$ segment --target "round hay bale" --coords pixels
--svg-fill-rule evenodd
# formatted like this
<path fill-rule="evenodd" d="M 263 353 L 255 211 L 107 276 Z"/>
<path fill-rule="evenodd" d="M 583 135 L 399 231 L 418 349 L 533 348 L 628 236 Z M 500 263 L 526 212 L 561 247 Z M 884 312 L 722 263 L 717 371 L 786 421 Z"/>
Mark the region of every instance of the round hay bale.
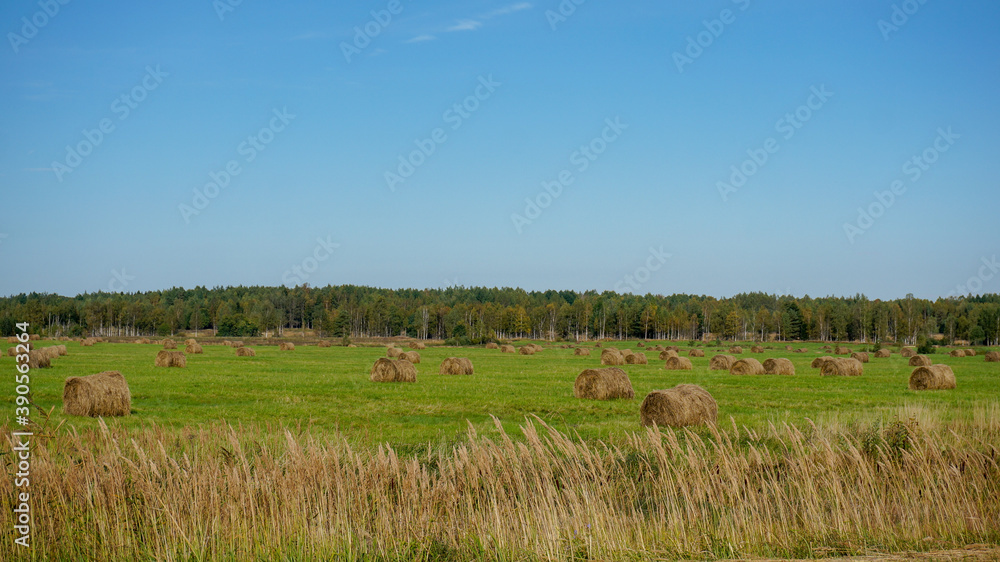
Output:
<path fill-rule="evenodd" d="M 949 355 L 952 357 L 965 357 L 966 355 L 965 350 L 960 349 L 957 349 L 950 351 Z"/>
<path fill-rule="evenodd" d="M 752 346 L 750 352 L 756 354 L 764 353 L 765 351 L 763 347 L 761 346 Z"/>
<path fill-rule="evenodd" d="M 317 343 L 317 347 L 322 348 L 329 348 L 333 346 L 332 342 L 331 342 L 327 340 L 322 340 Z"/>
<path fill-rule="evenodd" d="M 640 341 L 640 342 L 637 343 L 637 347 L 641 348 L 645 347 L 645 343 Z"/>
<path fill-rule="evenodd" d="M 966 349 L 965 352 L 965 356 L 973 356 L 973 357 L 977 355 L 977 353 L 975 349 Z"/>
<path fill-rule="evenodd" d="M 223 343 L 224 346 L 231 347 L 232 345 L 232 341 L 226 340 L 224 340 Z"/>
<path fill-rule="evenodd" d="M 163 348 L 167 350 L 173 350 L 177 349 L 177 345 L 175 341 L 171 339 L 166 339 L 164 340 L 163 341 Z"/>
<path fill-rule="evenodd" d="M 38 334 L 30 334 L 29 337 L 31 341 L 36 341 L 40 340 L 40 335 Z"/>
<path fill-rule="evenodd" d="M 850 357 L 859 361 L 862 363 L 867 363 L 870 361 L 870 357 L 869 353 L 865 352 L 853 352 Z"/>
<path fill-rule="evenodd" d="M 501 353 L 516 353 L 516 348 L 512 345 L 502 345 L 500 348 Z"/>
<path fill-rule="evenodd" d="M 670 357 L 665 362 L 665 370 L 692 370 L 693 366 L 689 358 L 685 357 L 681 357 Z"/>
<path fill-rule="evenodd" d="M 673 351 L 678 353 L 679 355 L 680 349 L 678 346 L 665 346 L 664 349 L 666 351 Z"/>
<path fill-rule="evenodd" d="M 599 342 L 598 342 L 594 344 L 595 349 L 596 348 L 601 348 L 602 346 L 603 345 Z"/>
<path fill-rule="evenodd" d="M 387 348 L 386 356 L 390 358 L 397 358 L 403 353 L 404 353 L 401 349 L 393 347 Z"/>
<path fill-rule="evenodd" d="M 915 355 L 910 358 L 908 364 L 910 366 L 918 367 L 919 366 L 929 366 L 933 364 L 932 360 L 928 357 L 924 355 Z"/>
<path fill-rule="evenodd" d="M 196 340 L 192 338 L 189 338 L 185 340 L 185 346 L 192 345 L 196 345 L 197 343 L 197 341 Z"/>
<path fill-rule="evenodd" d="M 370 375 L 370 380 L 374 382 L 416 382 L 416 370 L 413 364 L 408 361 L 404 360 L 393 361 L 386 358 L 380 358 L 375 363 L 372 368 Z"/>
<path fill-rule="evenodd" d="M 947 365 L 939 364 L 937 365 L 921 366 L 914 369 L 909 378 L 909 390 L 946 390 L 956 388 L 956 378 L 951 368 Z"/>
<path fill-rule="evenodd" d="M 677 351 L 669 350 L 664 350 L 660 352 L 659 357 L 660 360 L 666 360 L 672 357 L 678 357 L 679 355 Z"/>
<path fill-rule="evenodd" d="M 852 350 L 848 348 L 844 347 L 838 345 L 835 349 L 833 353 L 835 355 L 850 355 L 852 352 Z"/>
<path fill-rule="evenodd" d="M 19 343 L 18 337 L 14 336 L 8 336 L 6 340 L 8 344 L 15 344 Z"/>
<path fill-rule="evenodd" d="M 60 356 L 64 356 L 68 355 L 68 350 L 66 346 L 64 345 L 58 345 L 51 348 Z"/>
<path fill-rule="evenodd" d="M 533 343 L 527 344 L 527 345 L 533 348 L 536 352 L 540 352 L 544 350 L 545 348 L 540 345 Z"/>
<path fill-rule="evenodd" d="M 710 370 L 720 370 L 729 371 L 733 365 L 737 360 L 734 356 L 722 354 L 718 354 L 711 358 L 709 366 Z"/>
<path fill-rule="evenodd" d="M 738 346 L 733 346 L 728 349 L 729 353 L 734 354 L 741 354 L 744 352 L 743 351 L 742 347 Z"/>
<path fill-rule="evenodd" d="M 162 350 L 157 353 L 154 364 L 157 367 L 177 367 L 182 368 L 186 367 L 186 357 L 184 353 L 179 351 L 174 351 Z"/>
<path fill-rule="evenodd" d="M 794 352 L 799 353 L 805 353 L 809 352 L 809 349 L 807 348 L 801 348 L 794 350 Z"/>
<path fill-rule="evenodd" d="M 355 348 L 359 347 L 357 345 L 352 343 L 353 344 L 349 344 L 345 347 L 350 348 Z"/>
<path fill-rule="evenodd" d="M 17 354 L 16 362 L 18 365 L 27 364 L 29 369 L 51 368 L 51 357 L 48 352 L 43 349 L 30 349 L 26 358 L 22 359 L 25 354 Z"/>
<path fill-rule="evenodd" d="M 291 351 L 295 350 L 295 344 L 291 342 L 281 342 L 279 345 L 279 351 Z"/>
<path fill-rule="evenodd" d="M 824 363 L 821 369 L 821 375 L 826 376 L 861 376 L 863 373 L 863 364 L 858 360 L 851 358 L 844 358 L 834 357 Z"/>
<path fill-rule="evenodd" d="M 665 350 L 664 349 L 662 345 L 655 345 L 652 349 L 653 351 L 657 351 L 657 352 Z"/>
<path fill-rule="evenodd" d="M 196 343 L 194 344 L 188 344 L 185 348 L 185 353 L 190 354 L 203 354 L 203 349 L 201 345 Z"/>
<path fill-rule="evenodd" d="M 905 347 L 901 349 L 900 353 L 902 357 L 907 358 L 917 355 L 916 351 L 912 348 L 907 348 Z"/>
<path fill-rule="evenodd" d="M 811 364 L 811 368 L 819 368 L 821 369 L 824 364 L 828 361 L 832 360 L 834 358 L 830 356 L 821 356 L 823 357 L 818 357 L 813 360 Z"/>
<path fill-rule="evenodd" d="M 70 377 L 64 382 L 63 401 L 64 405 L 63 410 L 67 415 L 94 417 L 128 416 L 131 412 L 131 394 L 126 380 L 119 371 L 107 371 L 81 377 Z"/>
<path fill-rule="evenodd" d="M 415 351 L 409 351 L 407 352 L 403 352 L 399 355 L 398 359 L 407 361 L 413 364 L 418 364 L 422 361 L 419 353 Z"/>
<path fill-rule="evenodd" d="M 786 345 L 785 349 L 787 350 L 785 351 L 793 351 L 794 347 L 790 345 Z"/>
<path fill-rule="evenodd" d="M 690 351 L 689 351 L 688 355 L 691 357 L 705 357 L 705 354 L 703 350 L 699 349 L 694 349 Z"/>
<path fill-rule="evenodd" d="M 257 355 L 253 349 L 245 347 L 240 347 L 235 349 L 236 356 L 241 357 L 254 357 Z"/>
<path fill-rule="evenodd" d="M 485 348 L 488 349 L 499 349 L 500 347 L 497 343 L 493 342 L 490 342 L 486 344 Z"/>
<path fill-rule="evenodd" d="M 12 346 L 7 348 L 6 353 L 7 356 L 12 357 L 18 354 L 17 352 L 17 348 L 16 346 Z"/>
<path fill-rule="evenodd" d="M 140 338 L 136 343 L 146 345 L 153 343 L 147 338 Z"/>
<path fill-rule="evenodd" d="M 536 349 L 530 345 L 525 345 L 518 350 L 519 354 L 524 355 L 532 355 L 536 353 Z"/>
<path fill-rule="evenodd" d="M 94 340 L 90 338 L 85 338 L 80 341 L 80 346 L 83 347 L 87 347 L 94 346 Z"/>
<path fill-rule="evenodd" d="M 717 403 L 709 393 L 699 386 L 691 384 L 681 384 L 671 389 L 663 390 L 655 390 L 646 396 L 640 408 L 641 425 L 646 426 L 679 427 L 711 423 L 717 422 L 718 408 Z"/>
<path fill-rule="evenodd" d="M 1000 362 L 1000 352 L 990 351 L 985 354 L 985 362 Z"/>
<path fill-rule="evenodd" d="M 768 358 L 763 364 L 765 374 L 780 375 L 795 375 L 795 368 L 793 363 L 787 358 Z"/>
<path fill-rule="evenodd" d="M 444 375 L 474 375 L 472 362 L 467 358 L 448 357 L 442 362 L 439 369 L 439 374 Z"/>
<path fill-rule="evenodd" d="M 634 353 L 632 350 L 629 349 L 620 350 L 623 357 L 627 357 L 626 358 Z"/>
<path fill-rule="evenodd" d="M 756 358 L 746 358 L 744 359 L 740 359 L 734 362 L 729 372 L 734 375 L 760 375 L 765 374 L 763 365 Z"/>
<path fill-rule="evenodd" d="M 584 370 L 576 379 L 574 385 L 574 396 L 579 399 L 605 400 L 620 399 L 634 399 L 634 391 L 629 378 L 623 369 L 611 367 L 610 368 L 592 369 Z"/>
<path fill-rule="evenodd" d="M 648 360 L 645 354 L 641 352 L 635 352 L 625 356 L 625 360 L 627 364 L 631 364 L 644 365 L 648 364 Z"/>
<path fill-rule="evenodd" d="M 574 355 L 579 356 L 588 356 L 590 355 L 590 351 L 589 349 L 581 348 L 576 348 L 574 351 Z"/>
<path fill-rule="evenodd" d="M 230 345 L 235 348 L 243 347 L 245 342 L 241 341 L 232 341 Z"/>
<path fill-rule="evenodd" d="M 422 350 L 426 349 L 426 345 L 424 343 L 420 342 L 413 341 L 408 344 L 408 347 L 411 349 L 418 350 Z"/>
<path fill-rule="evenodd" d="M 59 341 L 66 342 L 71 341 L 71 338 L 70 338 L 66 336 L 61 336 L 60 338 L 59 336 Z"/>
<path fill-rule="evenodd" d="M 888 349 L 883 348 L 876 352 L 875 351 L 874 357 L 877 358 L 887 358 L 891 356 L 891 351 Z"/>
<path fill-rule="evenodd" d="M 601 364 L 608 366 L 620 366 L 625 364 L 624 356 L 619 352 L 612 348 L 607 348 L 602 350 L 601 357 Z"/>

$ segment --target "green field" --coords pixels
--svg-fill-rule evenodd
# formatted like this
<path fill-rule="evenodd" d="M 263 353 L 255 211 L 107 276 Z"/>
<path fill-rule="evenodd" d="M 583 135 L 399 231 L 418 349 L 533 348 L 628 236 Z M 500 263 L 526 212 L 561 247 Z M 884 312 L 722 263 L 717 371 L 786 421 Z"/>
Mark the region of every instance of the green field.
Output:
<path fill-rule="evenodd" d="M 90 348 L 68 341 L 69 355 L 53 359 L 51 368 L 34 370 L 30 382 L 34 401 L 44 409 L 55 407 L 54 421 L 66 419 L 61 410 L 62 382 L 68 377 L 119 369 L 131 388 L 133 416 L 113 421 L 125 428 L 154 424 L 174 428 L 223 421 L 233 425 L 308 427 L 316 434 L 340 434 L 355 444 L 389 443 L 397 446 L 446 445 L 466 438 L 469 421 L 482 432 L 494 429 L 490 414 L 499 418 L 512 435 L 533 414 L 560 431 L 585 438 L 617 441 L 640 429 L 638 409 L 647 392 L 692 382 L 706 388 L 719 403 L 719 425 L 766 427 L 768 423 L 852 424 L 906 418 L 933 410 L 937 419 L 965 418 L 1000 395 L 1000 363 L 985 363 L 982 349 L 976 357 L 952 358 L 941 349 L 932 360 L 951 365 L 959 384 L 955 391 L 916 392 L 906 389 L 911 368 L 894 347 L 892 358 L 870 360 L 862 377 L 823 377 L 809 365 L 819 353 L 820 344 L 806 344 L 810 353 L 791 353 L 780 344 L 762 354 L 743 353 L 742 357 L 788 357 L 796 366 L 796 376 L 736 376 L 708 369 L 709 359 L 719 348 L 704 347 L 706 358 L 692 358 L 693 371 L 666 371 L 654 351 L 647 351 L 649 365 L 623 365 L 635 388 L 636 399 L 605 402 L 575 399 L 572 384 L 582 370 L 599 366 L 599 349 L 584 358 L 552 345 L 531 357 L 481 348 L 430 347 L 422 351 L 416 384 L 373 383 L 367 378 L 373 362 L 386 354 L 384 347 L 326 348 L 299 345 L 294 351 L 279 351 L 277 346 L 254 346 L 256 358 L 236 357 L 232 348 L 206 344 L 203 355 L 189 355 L 186 369 L 153 367 L 158 345 L 99 343 Z M 439 363 L 448 356 L 470 357 L 476 368 L 473 376 L 439 376 Z M 96 419 L 72 418 L 66 421 L 82 429 L 96 426 Z M 639 350 L 633 342 L 617 342 L 604 345 Z M 13 413 L 13 386 L 2 394 Z M 14 359 L 4 356 L 3 364 L 13 374 Z"/>

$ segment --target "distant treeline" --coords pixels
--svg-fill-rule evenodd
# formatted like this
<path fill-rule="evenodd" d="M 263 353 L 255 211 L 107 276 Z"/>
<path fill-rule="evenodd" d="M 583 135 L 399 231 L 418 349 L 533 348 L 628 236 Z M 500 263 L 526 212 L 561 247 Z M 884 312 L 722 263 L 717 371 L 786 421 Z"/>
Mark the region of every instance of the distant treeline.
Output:
<path fill-rule="evenodd" d="M 322 287 L 241 287 L 181 289 L 128 294 L 102 292 L 71 297 L 33 293 L 0 299 L 0 334 L 13 335 L 15 322 L 30 322 L 32 332 L 54 336 L 166 336 L 182 331 L 213 330 L 220 336 L 281 335 L 284 330 L 307 328 L 327 337 L 387 337 L 403 335 L 415 338 L 452 339 L 463 344 L 516 338 L 584 340 L 601 338 L 694 340 L 706 337 L 727 340 L 805 340 L 915 343 L 920 335 L 943 334 L 946 344 L 957 339 L 995 346 L 1000 338 L 1000 294 L 929 301 L 908 296 L 891 301 L 870 300 L 864 296 L 812 298 L 749 293 L 727 298 L 687 295 L 644 295 L 564 291 L 531 292 L 510 288 L 385 289 L 347 285 Z"/>

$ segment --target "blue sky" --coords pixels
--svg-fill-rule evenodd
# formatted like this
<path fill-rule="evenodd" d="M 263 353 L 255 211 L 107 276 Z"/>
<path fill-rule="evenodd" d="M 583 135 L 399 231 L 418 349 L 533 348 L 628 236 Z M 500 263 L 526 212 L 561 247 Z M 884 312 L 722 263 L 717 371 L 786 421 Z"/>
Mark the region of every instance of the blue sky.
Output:
<path fill-rule="evenodd" d="M 1000 292 L 1000 273 L 989 267 L 998 252 L 997 188 L 1000 175 L 1000 6 L 994 2 L 791 1 L 715 0 L 706 2 L 490 1 L 241 2 L 179 1 L 167 5 L 17 2 L 0 6 L 0 69 L 0 192 L 6 211 L 0 219 L 0 294 L 39 291 L 73 294 L 112 289 L 131 291 L 202 285 L 354 284 L 420 288 L 453 285 L 727 295 L 749 291 L 814 296 L 865 293 L 874 298 L 943 296 L 970 287 Z"/>

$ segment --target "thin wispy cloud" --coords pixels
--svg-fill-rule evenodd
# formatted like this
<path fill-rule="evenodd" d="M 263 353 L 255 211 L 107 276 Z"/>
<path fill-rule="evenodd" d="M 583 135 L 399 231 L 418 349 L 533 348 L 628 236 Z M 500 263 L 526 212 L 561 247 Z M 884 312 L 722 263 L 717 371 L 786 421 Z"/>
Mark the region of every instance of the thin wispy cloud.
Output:
<path fill-rule="evenodd" d="M 23 168 L 22 171 L 29 172 L 51 172 L 54 170 L 51 168 Z"/>
<path fill-rule="evenodd" d="M 510 14 L 524 10 L 530 9 L 534 6 L 528 2 L 521 2 L 502 7 L 480 16 L 476 18 L 460 20 L 446 30 L 450 32 L 463 31 L 474 31 L 482 27 L 485 21 L 497 17 Z"/>
<path fill-rule="evenodd" d="M 483 17 L 487 19 L 498 16 L 512 13 L 532 8 L 532 4 L 528 2 L 521 2 L 497 9 Z"/>
<path fill-rule="evenodd" d="M 426 34 L 422 34 L 406 41 L 406 43 L 416 43 L 435 40 L 436 38 L 435 36 Z"/>
<path fill-rule="evenodd" d="M 482 22 L 477 20 L 463 20 L 458 23 L 448 28 L 447 31 L 453 32 L 456 31 L 472 31 L 477 29 L 482 26 Z"/>

